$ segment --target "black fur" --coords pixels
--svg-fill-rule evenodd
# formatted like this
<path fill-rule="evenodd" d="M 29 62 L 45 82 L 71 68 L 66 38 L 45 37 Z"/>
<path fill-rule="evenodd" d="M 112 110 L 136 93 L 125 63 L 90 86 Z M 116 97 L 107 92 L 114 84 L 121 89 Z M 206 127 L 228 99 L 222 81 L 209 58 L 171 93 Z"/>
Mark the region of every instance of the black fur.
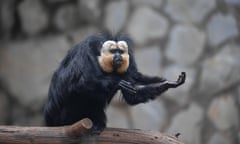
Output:
<path fill-rule="evenodd" d="M 103 35 L 99 34 L 99 35 L 90 36 L 85 40 L 71 49 L 63 60 L 58 68 L 53 75 L 49 90 L 48 101 L 45 107 L 45 118 L 47 126 L 53 126 L 70 125 L 83 118 L 89 118 L 93 121 L 95 130 L 100 131 L 106 127 L 106 120 L 105 109 L 118 89 L 122 89 L 123 96 L 127 103 L 131 105 L 147 102 L 148 100 L 153 99 L 160 94 L 170 88 L 176 87 L 185 82 L 185 74 L 180 76 L 178 81 L 174 82 L 168 82 L 166 79 L 158 77 L 151 77 L 145 76 L 138 72 L 131 47 L 131 42 L 129 38 L 123 35 L 119 35 L 114 37 L 110 35 Z M 103 72 L 98 63 L 97 57 L 99 56 L 102 45 L 106 40 L 114 40 L 116 41 L 123 40 L 127 42 L 129 46 L 130 63 L 127 71 L 124 74 L 110 73 Z M 128 89 L 133 89 L 133 93 Z"/>

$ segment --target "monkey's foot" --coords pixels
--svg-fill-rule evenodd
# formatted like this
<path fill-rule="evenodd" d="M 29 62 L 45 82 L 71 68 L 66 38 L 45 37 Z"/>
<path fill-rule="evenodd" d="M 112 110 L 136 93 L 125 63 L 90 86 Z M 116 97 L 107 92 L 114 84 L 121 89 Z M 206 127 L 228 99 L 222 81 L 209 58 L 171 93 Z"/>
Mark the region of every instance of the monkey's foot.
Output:
<path fill-rule="evenodd" d="M 105 127 L 93 126 L 91 132 L 92 135 L 100 135 L 102 131 L 103 131 Z"/>
<path fill-rule="evenodd" d="M 121 80 L 119 83 L 120 88 L 126 91 L 127 91 L 132 94 L 136 94 L 137 90 L 136 89 L 131 83 L 124 80 Z"/>

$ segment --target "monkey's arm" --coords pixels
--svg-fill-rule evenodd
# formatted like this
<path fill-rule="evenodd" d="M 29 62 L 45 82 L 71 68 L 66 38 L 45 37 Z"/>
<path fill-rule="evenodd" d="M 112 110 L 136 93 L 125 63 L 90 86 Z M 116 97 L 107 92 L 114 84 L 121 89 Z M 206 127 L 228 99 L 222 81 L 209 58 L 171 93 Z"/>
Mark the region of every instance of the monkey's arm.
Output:
<path fill-rule="evenodd" d="M 144 75 L 138 72 L 136 72 L 136 75 L 135 73 L 133 77 L 134 81 L 135 81 L 139 84 L 146 85 L 147 84 L 160 83 L 166 81 L 166 79 L 162 77 L 152 77 Z"/>
<path fill-rule="evenodd" d="M 124 80 L 120 81 L 119 85 L 121 90 L 123 94 L 123 96 L 127 103 L 131 104 L 132 105 L 136 104 L 141 103 L 147 102 L 149 99 L 153 99 L 157 96 L 164 92 L 170 88 L 175 88 L 181 85 L 185 82 L 186 76 L 185 72 L 182 72 L 179 76 L 177 80 L 178 81 L 169 81 L 165 80 L 165 81 L 158 83 L 142 85 L 144 84 L 140 84 L 132 85 L 131 83 Z"/>

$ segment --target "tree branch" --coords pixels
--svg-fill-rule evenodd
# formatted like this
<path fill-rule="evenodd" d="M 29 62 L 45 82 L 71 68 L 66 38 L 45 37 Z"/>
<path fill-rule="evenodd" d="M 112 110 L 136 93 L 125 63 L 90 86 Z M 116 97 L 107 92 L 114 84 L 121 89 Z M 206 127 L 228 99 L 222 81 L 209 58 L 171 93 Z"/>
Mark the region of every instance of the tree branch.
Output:
<path fill-rule="evenodd" d="M 74 124 L 69 126 L 55 127 L 33 127 L 11 126 L 0 126 L 0 143 L 9 144 L 64 144 L 83 143 L 92 144 L 90 143 L 99 144 L 124 144 L 122 143 L 129 144 L 137 143 L 140 144 L 184 144 L 179 141 L 176 137 L 164 134 L 154 131 L 132 130 L 127 129 L 111 128 L 107 128 L 99 135 L 89 135 L 92 127 L 92 121 L 89 119 L 84 119 Z"/>

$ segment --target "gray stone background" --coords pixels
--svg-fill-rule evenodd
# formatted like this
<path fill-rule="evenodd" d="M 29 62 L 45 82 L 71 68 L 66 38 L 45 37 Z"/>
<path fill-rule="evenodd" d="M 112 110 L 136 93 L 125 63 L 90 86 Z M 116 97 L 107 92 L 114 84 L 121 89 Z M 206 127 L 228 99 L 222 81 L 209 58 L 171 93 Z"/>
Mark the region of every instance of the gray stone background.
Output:
<path fill-rule="evenodd" d="M 13 125 L 43 125 L 43 107 L 46 97 L 51 76 L 68 49 L 79 42 L 87 36 L 96 33 L 104 28 L 114 32 L 121 31 L 130 34 L 136 45 L 134 49 L 137 62 L 140 71 L 149 75 L 163 76 L 171 80 L 175 80 L 182 70 L 187 72 L 187 80 L 184 86 L 169 91 L 154 101 L 136 106 L 130 107 L 125 104 L 121 97 L 117 96 L 107 110 L 109 122 L 107 126 L 115 127 L 159 130 L 170 134 L 181 133 L 180 138 L 187 144 L 240 144 L 240 124 L 239 120 L 240 110 L 240 18 L 240 0 L 111 0 L 0 0 L 0 124 Z"/>

